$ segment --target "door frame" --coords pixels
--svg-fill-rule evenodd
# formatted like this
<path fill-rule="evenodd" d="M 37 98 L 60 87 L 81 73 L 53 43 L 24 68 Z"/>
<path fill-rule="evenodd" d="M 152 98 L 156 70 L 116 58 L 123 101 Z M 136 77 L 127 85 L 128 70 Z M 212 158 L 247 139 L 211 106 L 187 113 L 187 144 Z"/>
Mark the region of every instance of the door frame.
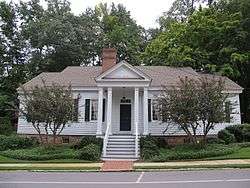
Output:
<path fill-rule="evenodd" d="M 121 102 L 120 100 L 120 106 L 119 104 L 120 109 L 119 107 L 120 112 L 120 116 L 119 127 L 119 133 L 126 134 L 131 134 L 132 130 L 132 107 L 131 98 L 130 100 L 129 98 L 130 102 Z M 130 131 L 122 131 L 121 128 L 121 105 L 130 105 Z"/>

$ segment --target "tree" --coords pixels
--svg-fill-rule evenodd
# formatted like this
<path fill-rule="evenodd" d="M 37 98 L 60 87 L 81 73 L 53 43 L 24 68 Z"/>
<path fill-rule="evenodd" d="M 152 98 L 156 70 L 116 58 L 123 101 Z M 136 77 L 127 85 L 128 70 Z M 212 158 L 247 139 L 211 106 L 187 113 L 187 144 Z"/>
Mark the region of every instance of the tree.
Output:
<path fill-rule="evenodd" d="M 46 140 L 48 143 L 48 136 L 51 130 L 53 138 L 53 143 L 56 144 L 56 137 L 64 130 L 66 123 L 72 120 L 73 110 L 73 103 L 72 94 L 70 86 L 66 88 L 66 87 L 55 84 L 55 83 L 51 86 L 47 86 L 43 80 L 43 87 L 36 87 L 30 90 L 23 88 L 22 89 L 21 102 L 21 106 L 20 110 L 22 115 L 26 118 L 28 122 L 31 122 L 32 126 L 37 132 L 40 137 L 41 142 L 43 143 L 42 134 L 46 134 Z"/>
<path fill-rule="evenodd" d="M 199 103 L 198 102 L 199 109 L 198 113 L 199 121 L 197 122 L 200 127 L 202 128 L 203 132 L 204 143 L 206 143 L 207 134 L 208 134 L 210 130 L 214 128 L 215 124 L 219 122 L 223 122 L 227 120 L 227 117 L 229 113 L 229 116 L 233 108 L 233 103 L 232 105 L 230 101 L 227 101 L 228 94 L 226 94 L 223 92 L 225 88 L 225 84 L 223 79 L 214 77 L 212 79 L 205 76 L 203 76 L 199 81 L 198 99 Z M 227 107 L 226 104 L 230 104 Z"/>
<path fill-rule="evenodd" d="M 178 86 L 171 89 L 165 88 L 159 98 L 159 104 L 161 108 L 163 120 L 165 122 L 177 124 L 187 135 L 191 140 L 193 144 L 197 144 L 197 130 L 200 126 L 203 131 L 204 139 L 205 142 L 208 132 L 214 127 L 216 123 L 224 121 L 226 117 L 224 108 L 224 104 L 226 100 L 227 95 L 222 92 L 224 87 L 224 82 L 220 79 L 211 78 L 203 77 L 200 79 L 191 79 L 187 78 L 181 78 Z"/>
<path fill-rule="evenodd" d="M 26 60 L 26 50 L 25 52 L 26 43 L 21 33 L 19 20 L 19 16 L 17 7 L 13 2 L 8 3 L 3 1 L 0 4 L 0 117 L 2 126 L 9 126 L 15 124 L 17 119 L 14 110 L 10 107 L 9 103 L 13 103 L 17 104 L 16 96 L 16 88 L 25 80 L 26 74 L 25 64 Z"/>
<path fill-rule="evenodd" d="M 146 44 L 145 30 L 140 26 L 136 24 L 135 20 L 132 19 L 129 11 L 127 11 L 125 7 L 121 4 L 115 5 L 113 2 L 110 8 L 107 7 L 107 4 L 100 4 L 96 6 L 95 11 L 99 18 L 103 34 L 103 46 L 113 47 L 117 49 L 117 55 L 118 61 L 125 60 L 134 65 L 139 65 L 141 61 L 140 60 L 139 56 L 142 51 L 144 51 Z"/>
<path fill-rule="evenodd" d="M 238 83 L 245 88 L 241 97 L 241 104 L 243 115 L 243 121 L 246 122 L 250 121 L 249 117 L 250 111 L 249 93 L 250 83 L 250 49 L 249 45 L 250 39 L 250 15 L 248 10 L 250 7 L 250 1 L 246 0 L 241 1 L 237 0 L 233 0 L 227 1 L 221 0 L 212 4 L 207 8 L 201 8 L 193 12 L 192 15 L 188 16 L 186 22 L 176 21 L 172 23 L 147 46 L 145 52 L 141 55 L 144 64 L 149 65 L 190 66 L 196 70 L 206 72 L 212 73 L 216 72 L 222 75 L 227 76 Z"/>

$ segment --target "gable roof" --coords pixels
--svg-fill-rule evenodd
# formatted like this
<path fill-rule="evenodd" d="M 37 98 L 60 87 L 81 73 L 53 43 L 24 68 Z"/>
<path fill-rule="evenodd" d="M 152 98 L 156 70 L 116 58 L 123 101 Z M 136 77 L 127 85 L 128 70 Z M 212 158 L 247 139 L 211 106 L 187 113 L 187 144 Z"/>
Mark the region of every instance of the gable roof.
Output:
<path fill-rule="evenodd" d="M 42 73 L 28 82 L 23 85 L 27 90 L 36 86 L 42 85 L 42 80 L 44 80 L 48 86 L 52 84 L 50 83 L 55 83 L 66 86 L 70 83 L 72 87 L 96 87 L 97 84 L 95 79 L 102 74 L 102 70 L 101 66 L 69 66 L 61 72 L 46 73 Z M 188 77 L 193 79 L 197 79 L 201 76 L 205 76 L 209 78 L 221 78 L 225 79 L 226 90 L 235 90 L 242 91 L 243 88 L 228 78 L 211 74 L 202 74 L 198 73 L 189 67 L 180 67 L 158 66 L 134 66 L 134 68 L 151 78 L 151 82 L 150 87 L 160 87 L 163 85 L 168 87 L 177 86 L 180 78 Z"/>
<path fill-rule="evenodd" d="M 110 75 L 120 69 L 123 69 L 128 73 L 136 75 L 136 77 L 147 81 L 151 81 L 151 78 L 149 76 L 139 69 L 136 68 L 136 66 L 133 66 L 128 63 L 125 61 L 121 61 L 121 62 L 117 64 L 111 68 L 104 72 L 103 72 L 98 76 L 97 76 L 95 80 L 97 81 L 101 81 L 105 79 L 110 79 Z M 123 78 L 126 79 L 130 79 L 128 78 Z M 120 76 L 119 79 L 121 78 Z"/>

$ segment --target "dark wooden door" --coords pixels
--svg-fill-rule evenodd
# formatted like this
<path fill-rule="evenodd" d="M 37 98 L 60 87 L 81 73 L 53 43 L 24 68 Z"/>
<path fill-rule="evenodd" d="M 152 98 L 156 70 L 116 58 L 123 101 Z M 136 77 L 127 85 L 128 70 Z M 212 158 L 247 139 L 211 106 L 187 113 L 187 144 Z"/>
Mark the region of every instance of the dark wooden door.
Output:
<path fill-rule="evenodd" d="M 131 104 L 121 104 L 120 107 L 120 131 L 131 131 Z"/>

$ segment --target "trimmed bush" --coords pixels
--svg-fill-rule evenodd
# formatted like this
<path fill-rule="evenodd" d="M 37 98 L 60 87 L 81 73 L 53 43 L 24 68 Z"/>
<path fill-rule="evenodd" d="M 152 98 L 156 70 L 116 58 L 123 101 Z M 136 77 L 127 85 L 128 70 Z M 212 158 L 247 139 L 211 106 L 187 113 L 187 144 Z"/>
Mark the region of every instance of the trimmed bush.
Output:
<path fill-rule="evenodd" d="M 250 142 L 250 124 L 242 124 L 240 125 L 233 125 L 225 128 L 227 129 L 230 133 L 234 135 L 237 142 Z"/>
<path fill-rule="evenodd" d="M 0 135 L 0 141 L 1 139 L 0 146 L 0 151 L 8 150 L 8 149 L 12 150 L 17 149 L 21 149 L 30 148 L 38 145 L 38 141 L 30 138 L 26 138 L 19 136 L 15 135 L 9 136 Z"/>
<path fill-rule="evenodd" d="M 160 151 L 159 155 L 152 158 L 147 161 L 150 161 L 161 162 L 175 160 L 185 160 L 198 159 L 227 155 L 235 152 L 240 148 L 236 145 L 233 145 L 229 147 L 227 145 L 217 144 L 209 144 L 205 146 L 203 145 L 196 145 L 194 148 L 194 145 L 182 145 L 169 149 L 160 149 Z"/>
<path fill-rule="evenodd" d="M 92 161 L 98 161 L 100 158 L 101 154 L 100 150 L 100 146 L 92 143 L 86 146 L 81 149 L 80 149 L 79 153 L 79 157 L 78 158 L 80 159 Z"/>
<path fill-rule="evenodd" d="M 141 155 L 142 159 L 150 159 L 158 155 L 159 155 L 159 148 L 157 144 L 158 143 L 157 139 L 149 135 L 145 137 L 142 137 L 140 140 L 140 147 Z"/>
<path fill-rule="evenodd" d="M 225 144 L 225 141 L 221 139 L 212 137 L 211 138 L 207 138 L 207 143 L 210 144 Z"/>
<path fill-rule="evenodd" d="M 225 144 L 229 144 L 235 142 L 235 138 L 233 134 L 231 134 L 228 130 L 224 129 L 218 132 L 218 138 L 226 142 L 225 143 Z"/>
<path fill-rule="evenodd" d="M 43 147 L 38 147 L 30 149 L 29 149 L 9 150 L 1 152 L 1 155 L 15 159 L 22 160 L 27 160 L 40 161 L 44 160 L 63 159 L 71 159 L 78 158 L 78 154 L 77 151 L 74 150 L 66 147 L 58 146 L 45 146 L 47 147 L 41 146 Z"/>
<path fill-rule="evenodd" d="M 101 149 L 102 148 L 103 140 L 102 138 L 98 138 L 95 136 L 84 136 L 81 140 L 81 141 L 74 145 L 73 146 L 74 149 L 80 149 L 84 148 L 84 147 L 89 145 L 92 144 L 98 145 Z"/>

